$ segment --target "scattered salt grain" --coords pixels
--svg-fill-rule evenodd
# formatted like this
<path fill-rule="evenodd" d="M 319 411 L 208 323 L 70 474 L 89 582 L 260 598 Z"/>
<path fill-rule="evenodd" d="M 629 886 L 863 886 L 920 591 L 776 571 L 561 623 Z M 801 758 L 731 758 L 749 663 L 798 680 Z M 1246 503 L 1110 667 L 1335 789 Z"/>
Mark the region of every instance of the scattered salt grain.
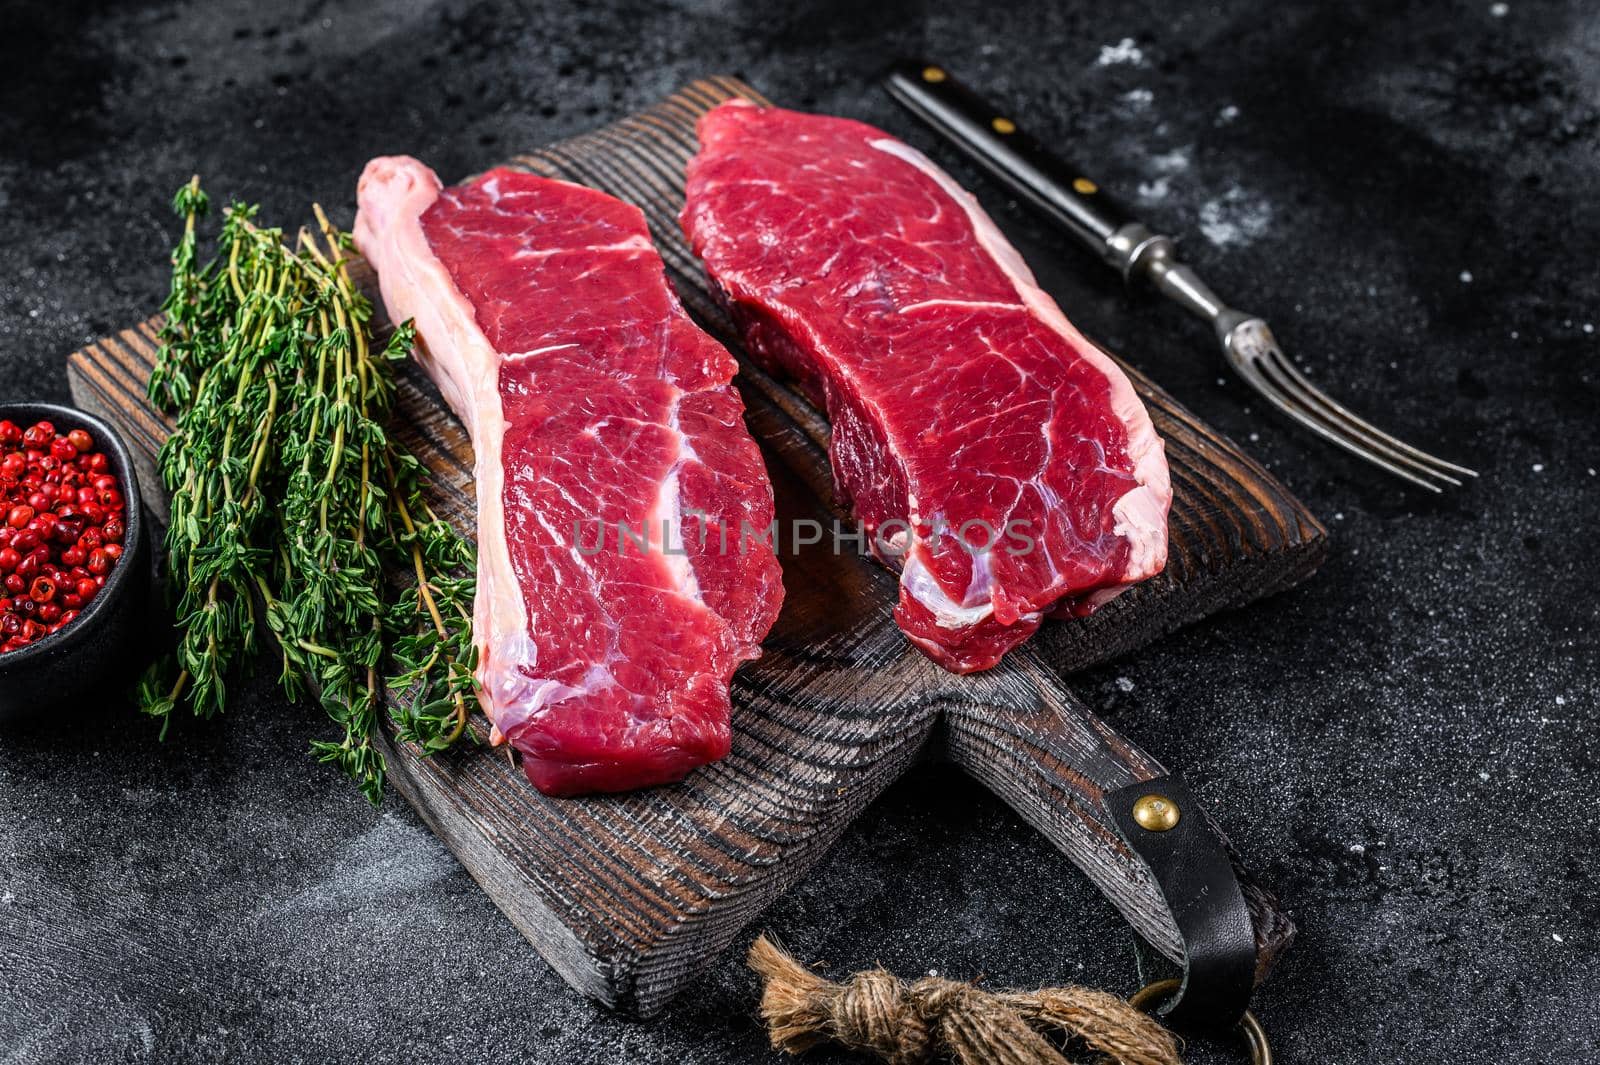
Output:
<path fill-rule="evenodd" d="M 1333 515 L 1334 521 L 1340 521 L 1344 520 L 1344 516 L 1343 512 L 1337 512 Z"/>
<path fill-rule="evenodd" d="M 1225 125 L 1231 123 L 1238 117 L 1240 112 L 1238 107 L 1230 104 L 1224 107 L 1218 112 L 1216 125 Z"/>
<path fill-rule="evenodd" d="M 1533 473 L 1543 473 L 1545 466 L 1541 463 L 1534 463 L 1531 468 Z"/>
<path fill-rule="evenodd" d="M 1140 198 L 1145 201 L 1156 201 L 1165 199 L 1169 193 L 1170 187 L 1168 179 L 1163 176 L 1152 181 L 1138 183 L 1137 191 Z"/>
<path fill-rule="evenodd" d="M 1098 66 L 1107 66 L 1125 64 L 1137 65 L 1143 63 L 1143 52 L 1132 38 L 1124 38 L 1116 44 L 1102 46 L 1097 61 Z"/>
<path fill-rule="evenodd" d="M 1199 214 L 1199 226 L 1204 236 L 1215 246 L 1246 245 L 1267 233 L 1273 219 L 1272 204 L 1248 194 L 1242 187 L 1235 186 L 1201 206 Z"/>
<path fill-rule="evenodd" d="M 1364 845 L 1359 843 L 1355 843 L 1350 845 L 1349 849 L 1351 853 L 1358 854 L 1364 854 L 1366 849 Z"/>
<path fill-rule="evenodd" d="M 1459 273 L 1459 278 L 1462 283 L 1471 283 L 1473 280 L 1473 276 L 1471 272 L 1467 270 L 1464 270 Z"/>
<path fill-rule="evenodd" d="M 1593 334 L 1595 331 L 1595 327 L 1593 323 L 1584 323 L 1583 330 L 1586 334 Z"/>
<path fill-rule="evenodd" d="M 1135 109 L 1143 109 L 1149 106 L 1153 101 L 1153 92 L 1146 88 L 1137 88 L 1122 95 L 1123 100 Z"/>
<path fill-rule="evenodd" d="M 1253 442 L 1258 442 L 1260 439 L 1259 433 L 1251 432 L 1249 439 Z"/>
<path fill-rule="evenodd" d="M 1489 12 L 1493 18 L 1504 18 L 1509 12 L 1509 8 L 1508 4 L 1501 2 L 1497 2 L 1490 5 Z"/>
<path fill-rule="evenodd" d="M 1561 944 L 1565 942 L 1563 937 L 1558 933 L 1552 933 L 1552 940 L 1558 944 Z"/>
<path fill-rule="evenodd" d="M 1123 676 L 1116 678 L 1114 683 L 1118 690 L 1125 693 L 1132 692 L 1135 688 L 1134 682 L 1128 677 Z"/>
<path fill-rule="evenodd" d="M 1563 695 L 1556 695 L 1554 701 L 1557 706 L 1563 706 L 1567 703 Z"/>
<path fill-rule="evenodd" d="M 1159 173 L 1170 174 L 1181 172 L 1189 169 L 1191 162 L 1189 147 L 1185 146 L 1152 156 L 1150 160 L 1150 166 Z"/>
<path fill-rule="evenodd" d="M 1481 769 L 1478 774 L 1480 781 L 1487 782 L 1490 778 L 1490 773 Z"/>

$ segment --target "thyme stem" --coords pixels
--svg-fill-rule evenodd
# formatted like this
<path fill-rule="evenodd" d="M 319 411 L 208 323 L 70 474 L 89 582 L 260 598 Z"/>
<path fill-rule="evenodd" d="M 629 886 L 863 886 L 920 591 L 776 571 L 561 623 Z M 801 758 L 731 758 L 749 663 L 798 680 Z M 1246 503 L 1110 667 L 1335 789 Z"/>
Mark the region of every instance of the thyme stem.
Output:
<path fill-rule="evenodd" d="M 350 279 L 348 241 L 315 206 L 316 232 L 300 229 L 292 248 L 277 230 L 256 223 L 256 208 L 235 204 L 224 212 L 216 258 L 200 266 L 197 229 L 209 202 L 195 177 L 173 199 L 184 228 L 175 250 L 161 349 L 148 387 L 152 402 L 177 416 L 158 463 L 172 500 L 167 545 L 179 636 L 175 662 L 155 664 L 140 685 L 141 708 L 167 725 L 180 705 L 205 718 L 224 709 L 227 679 L 251 664 L 261 618 L 277 642 L 281 683 L 290 697 L 313 691 L 339 732 L 311 744 L 317 757 L 342 769 L 375 804 L 381 795 L 385 764 L 372 742 L 386 689 L 399 701 L 392 715 L 398 736 L 429 754 L 450 747 L 466 730 L 476 653 L 471 642 L 472 548 L 421 499 L 422 467 L 385 429 L 395 395 L 395 366 L 407 357 L 414 335 L 408 322 L 380 346 L 372 337 L 372 308 Z M 385 575 L 414 572 L 415 592 Z"/>

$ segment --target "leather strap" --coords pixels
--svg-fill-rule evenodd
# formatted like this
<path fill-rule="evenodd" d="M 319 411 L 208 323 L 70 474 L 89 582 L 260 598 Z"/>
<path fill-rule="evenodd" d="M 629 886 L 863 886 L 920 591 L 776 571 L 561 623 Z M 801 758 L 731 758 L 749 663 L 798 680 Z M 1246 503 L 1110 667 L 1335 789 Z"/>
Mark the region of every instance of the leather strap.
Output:
<path fill-rule="evenodd" d="M 1168 775 L 1107 792 L 1102 799 L 1115 825 L 1135 854 L 1147 864 L 1173 916 L 1184 947 L 1184 974 L 1177 994 L 1156 1010 L 1165 1022 L 1178 1030 L 1219 1031 L 1234 1028 L 1243 1018 L 1254 986 L 1257 961 L 1255 931 L 1224 841 L 1179 775 Z M 1148 795 L 1162 798 L 1176 810 L 1176 824 L 1160 828 L 1172 813 L 1147 801 L 1143 825 L 1135 810 Z"/>

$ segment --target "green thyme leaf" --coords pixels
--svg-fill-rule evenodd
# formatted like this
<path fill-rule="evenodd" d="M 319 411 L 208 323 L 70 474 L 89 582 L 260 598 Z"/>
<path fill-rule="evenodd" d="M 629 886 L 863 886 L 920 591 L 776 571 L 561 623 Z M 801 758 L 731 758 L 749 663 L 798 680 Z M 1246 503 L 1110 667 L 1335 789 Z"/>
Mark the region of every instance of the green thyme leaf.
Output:
<path fill-rule="evenodd" d="M 291 700 L 313 692 L 333 723 L 336 736 L 311 742 L 313 755 L 347 774 L 374 804 L 381 798 L 385 764 L 373 741 L 386 690 L 397 695 L 396 733 L 428 755 L 446 749 L 468 732 L 476 656 L 471 637 L 474 558 L 470 544 L 429 510 L 422 496 L 423 466 L 384 429 L 396 394 L 395 371 L 414 343 L 414 328 L 405 322 L 381 345 L 371 331 L 372 307 L 349 279 L 350 239 L 316 210 L 319 232 L 300 231 L 291 247 L 280 230 L 259 226 L 256 207 L 233 203 L 225 211 L 214 258 L 200 266 L 198 225 L 210 204 L 196 177 L 177 192 L 172 205 L 183 222 L 149 396 L 177 420 L 157 463 L 172 506 L 166 545 L 179 638 L 175 656 L 152 666 L 137 689 L 140 709 L 166 724 L 181 706 L 204 718 L 223 711 L 229 678 L 251 667 L 266 630 L 278 650 L 281 686 Z"/>

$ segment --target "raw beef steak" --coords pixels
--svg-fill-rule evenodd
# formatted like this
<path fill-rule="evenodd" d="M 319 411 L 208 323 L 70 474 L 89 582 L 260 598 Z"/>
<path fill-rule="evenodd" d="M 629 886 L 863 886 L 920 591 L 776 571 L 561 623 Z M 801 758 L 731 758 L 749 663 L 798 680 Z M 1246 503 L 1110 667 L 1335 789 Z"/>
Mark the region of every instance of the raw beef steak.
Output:
<path fill-rule="evenodd" d="M 639 210 L 593 189 L 507 170 L 494 170 L 467 184 L 446 189 L 422 163 L 401 156 L 369 162 L 360 181 L 355 242 L 378 271 L 384 301 L 393 320 L 416 319 L 423 363 L 473 437 L 478 508 L 478 582 L 474 621 L 482 701 L 497 740 L 513 743 L 533 784 L 551 795 L 620 790 L 674 780 L 729 749 L 729 679 L 740 662 L 755 658 L 783 599 L 779 567 L 764 541 L 739 536 L 723 551 L 721 529 L 766 528 L 773 518 L 773 494 L 758 450 L 742 422 L 742 403 L 730 386 L 735 360 L 689 320 L 669 286 Z"/>
<path fill-rule="evenodd" d="M 1162 444 L 1128 379 L 1112 360 L 1076 331 L 974 199 L 921 153 L 863 123 L 730 101 L 699 121 L 700 153 L 690 162 L 682 224 L 756 356 L 798 381 L 831 419 L 835 489 L 873 535 L 876 552 L 901 568 L 898 625 L 931 657 L 957 673 L 987 668 L 1036 629 L 1045 612 L 1085 614 L 1165 566 L 1170 485 Z"/>

